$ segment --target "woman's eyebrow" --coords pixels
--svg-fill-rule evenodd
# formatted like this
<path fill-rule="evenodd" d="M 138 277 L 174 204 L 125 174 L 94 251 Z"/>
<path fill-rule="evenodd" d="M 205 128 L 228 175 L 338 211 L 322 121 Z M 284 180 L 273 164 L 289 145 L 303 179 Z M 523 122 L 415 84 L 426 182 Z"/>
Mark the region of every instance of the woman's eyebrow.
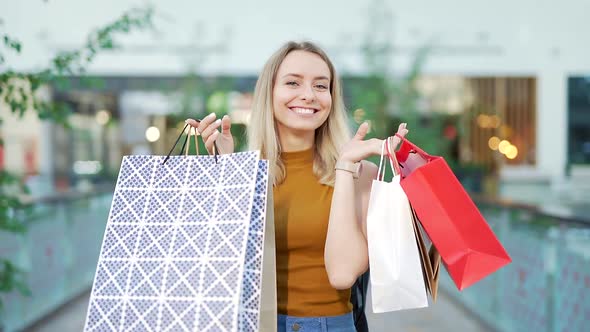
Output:
<path fill-rule="evenodd" d="M 299 78 L 303 78 L 303 75 L 298 74 L 294 73 L 290 73 L 283 75 L 283 79 L 285 77 L 291 76 Z M 315 80 L 331 80 L 328 77 L 324 76 L 318 76 L 313 79 Z"/>

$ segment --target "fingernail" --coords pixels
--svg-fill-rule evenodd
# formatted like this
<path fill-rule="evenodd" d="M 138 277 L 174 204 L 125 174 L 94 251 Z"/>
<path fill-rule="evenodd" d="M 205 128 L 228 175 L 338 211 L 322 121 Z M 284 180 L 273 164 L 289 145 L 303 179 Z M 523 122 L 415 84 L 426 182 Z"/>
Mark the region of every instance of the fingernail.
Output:
<path fill-rule="evenodd" d="M 210 117 L 215 117 L 216 116 L 215 113 L 211 113 L 207 116 Z"/>
<path fill-rule="evenodd" d="M 221 119 L 217 119 L 215 122 L 215 124 L 220 124 L 221 123 Z"/>

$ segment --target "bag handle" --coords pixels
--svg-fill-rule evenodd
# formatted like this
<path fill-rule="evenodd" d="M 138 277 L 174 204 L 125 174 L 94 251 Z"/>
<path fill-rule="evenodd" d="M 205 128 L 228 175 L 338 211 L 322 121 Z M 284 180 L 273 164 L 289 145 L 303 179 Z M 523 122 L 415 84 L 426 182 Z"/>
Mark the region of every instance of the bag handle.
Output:
<path fill-rule="evenodd" d="M 385 164 L 384 161 L 384 156 L 389 154 L 388 140 L 387 139 L 383 140 L 381 152 L 380 161 L 378 170 L 377 179 L 382 182 L 385 174 L 385 169 L 387 165 L 387 161 L 389 160 L 390 166 L 394 176 L 396 176 L 396 170 L 393 165 L 390 158 L 385 159 Z"/>
<path fill-rule="evenodd" d="M 185 155 L 186 156 L 188 156 L 188 153 L 190 149 L 190 141 L 191 143 L 190 137 L 193 136 L 194 136 L 194 141 L 196 149 L 196 154 L 199 155 L 199 147 L 197 139 L 198 133 L 198 132 L 195 127 L 189 126 L 188 130 L 187 137 L 188 144 L 186 144 Z M 194 134 L 192 133 L 193 131 L 194 129 Z"/>
<path fill-rule="evenodd" d="M 432 157 L 431 155 L 427 153 L 416 145 L 410 141 L 406 138 L 397 133 L 394 135 L 401 139 L 402 143 L 410 146 L 411 150 L 413 150 L 427 159 L 431 159 Z"/>
<path fill-rule="evenodd" d="M 383 165 L 384 155 L 385 155 L 386 141 L 384 140 L 382 144 L 380 159 L 380 161 L 378 169 L 377 180 L 382 181 L 383 181 L 384 174 L 385 172 Z"/>
<path fill-rule="evenodd" d="M 378 180 L 382 181 L 384 177 L 386 165 L 388 159 L 394 177 L 401 174 L 401 169 L 394 152 L 392 154 L 391 150 L 389 141 L 393 138 L 389 136 L 387 139 L 383 140 L 380 160 L 378 172 L 377 177 Z M 389 157 L 386 159 L 385 164 L 383 162 L 385 154 Z"/>
<path fill-rule="evenodd" d="M 163 165 L 167 162 L 179 141 L 185 133 L 187 128 L 190 124 L 186 123 L 181 132 L 177 138 L 174 144 L 161 164 Z M 185 150 L 185 155 L 188 155 L 188 152 L 190 144 L 189 140 L 191 135 L 190 134 L 190 128 L 182 145 L 181 152 Z M 215 141 L 214 143 L 213 152 L 216 164 L 218 161 L 218 155 L 219 155 L 217 146 Z M 199 137 L 197 129 L 190 127 L 195 130 L 195 144 L 197 147 L 197 155 L 198 153 L 197 135 Z M 200 123 L 201 120 L 196 120 L 197 123 Z M 188 146 L 186 145 L 188 141 Z M 185 149 L 186 146 L 186 151 Z"/>
<path fill-rule="evenodd" d="M 399 162 L 398 161 L 394 150 L 392 153 L 391 146 L 389 142 L 389 141 L 393 139 L 393 137 L 388 137 L 386 141 L 387 151 L 388 156 L 390 160 L 390 162 L 394 176 L 402 174 Z"/>

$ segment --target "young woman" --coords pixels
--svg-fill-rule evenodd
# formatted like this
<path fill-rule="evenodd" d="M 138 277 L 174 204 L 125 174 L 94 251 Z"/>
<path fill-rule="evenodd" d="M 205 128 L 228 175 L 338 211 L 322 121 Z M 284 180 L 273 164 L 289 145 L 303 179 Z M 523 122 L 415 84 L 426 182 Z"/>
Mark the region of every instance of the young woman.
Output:
<path fill-rule="evenodd" d="M 367 122 L 361 125 L 354 136 L 350 138 L 339 78 L 331 61 L 320 48 L 309 42 L 289 42 L 272 55 L 262 70 L 255 88 L 252 114 L 248 129 L 249 149 L 261 151 L 261 158 L 269 160 L 273 190 L 277 253 L 278 331 L 355 331 L 350 300 L 350 289 L 356 279 L 368 269 L 368 258 L 366 234 L 366 216 L 372 181 L 377 175 L 377 166 L 363 159 L 381 153 L 382 140 L 376 139 L 363 140 L 369 128 Z M 210 152 L 215 141 L 220 153 L 231 153 L 234 149 L 230 118 L 216 119 L 215 114 L 210 114 L 199 123 L 191 119 L 186 121 L 198 129 Z M 407 134 L 406 124 L 401 124 L 397 132 L 403 136 Z M 400 143 L 396 136 L 394 144 Z"/>

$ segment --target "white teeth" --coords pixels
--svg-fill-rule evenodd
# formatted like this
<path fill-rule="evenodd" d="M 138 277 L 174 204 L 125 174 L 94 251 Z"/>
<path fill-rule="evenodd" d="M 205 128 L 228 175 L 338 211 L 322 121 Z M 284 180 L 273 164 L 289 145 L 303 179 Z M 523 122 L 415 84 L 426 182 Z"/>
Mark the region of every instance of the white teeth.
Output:
<path fill-rule="evenodd" d="M 301 108 L 292 108 L 293 111 L 299 114 L 313 114 L 314 112 L 314 110 L 313 109 Z"/>

